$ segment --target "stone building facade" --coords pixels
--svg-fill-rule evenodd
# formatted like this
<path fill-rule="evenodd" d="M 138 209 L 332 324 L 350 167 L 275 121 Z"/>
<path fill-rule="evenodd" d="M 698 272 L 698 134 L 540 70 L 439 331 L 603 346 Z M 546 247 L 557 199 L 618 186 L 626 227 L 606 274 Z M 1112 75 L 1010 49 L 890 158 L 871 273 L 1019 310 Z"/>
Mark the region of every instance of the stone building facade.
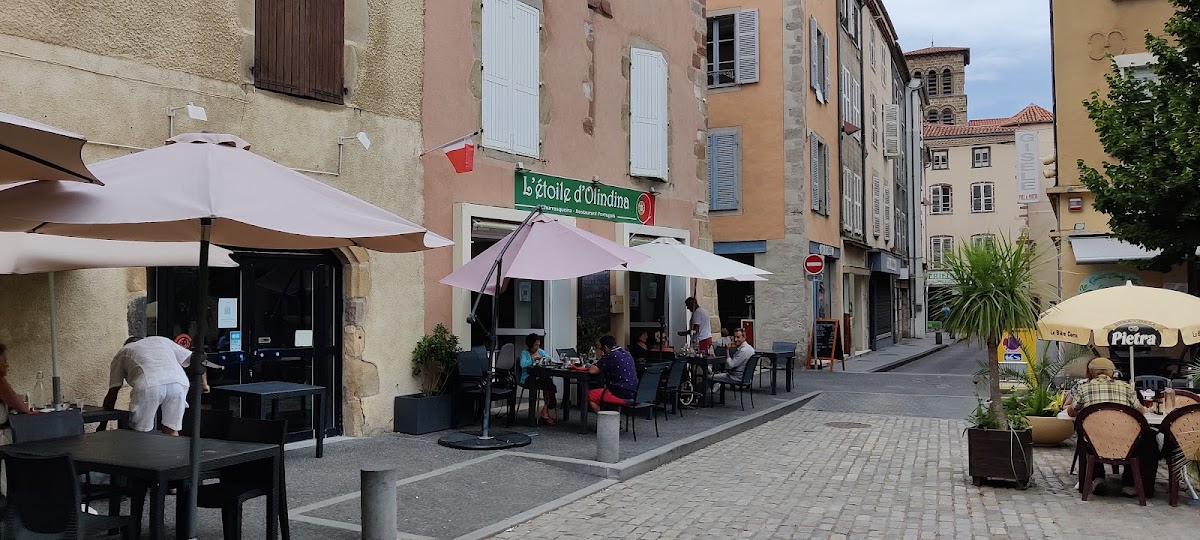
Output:
<path fill-rule="evenodd" d="M 930 102 L 925 111 L 926 123 L 962 125 L 968 123 L 968 102 L 965 84 L 965 67 L 970 64 L 970 49 L 962 47 L 931 47 L 905 53 L 909 68 L 913 78 L 921 78 L 925 83 Z"/>

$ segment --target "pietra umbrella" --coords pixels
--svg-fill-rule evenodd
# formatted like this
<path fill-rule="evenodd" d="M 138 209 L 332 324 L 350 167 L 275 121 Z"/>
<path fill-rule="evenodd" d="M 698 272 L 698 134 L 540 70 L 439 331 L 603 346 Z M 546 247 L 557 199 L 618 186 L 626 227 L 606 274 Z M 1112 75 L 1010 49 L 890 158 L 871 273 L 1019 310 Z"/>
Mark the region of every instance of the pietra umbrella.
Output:
<path fill-rule="evenodd" d="M 152 243 L 64 237 L 24 233 L 0 232 L 0 274 L 25 274 L 48 273 L 50 308 L 50 349 L 52 373 L 52 397 L 54 405 L 61 403 L 61 383 L 57 350 L 57 304 L 55 290 L 55 273 L 60 271 L 105 268 L 172 266 L 194 266 L 198 261 L 200 246 L 198 242 L 160 242 Z M 232 260 L 228 250 L 213 246 L 210 250 L 209 267 L 236 267 L 237 263 Z"/>
<path fill-rule="evenodd" d="M 34 182 L 0 191 L 0 217 L 0 227 L 21 226 L 23 231 L 54 235 L 137 241 L 200 241 L 196 305 L 204 305 L 207 297 L 209 242 L 234 247 L 292 249 L 327 249 L 356 246 L 383 252 L 410 252 L 452 245 L 450 241 L 396 215 L 248 151 L 250 144 L 230 134 L 193 134 L 176 135 L 164 146 L 94 164 L 90 169 L 108 185 L 102 187 L 73 182 Z M 199 482 L 199 416 L 192 425 L 189 538 L 196 538 L 196 492 Z M 205 317 L 197 318 L 196 352 L 202 355 L 206 330 Z M 192 362 L 189 374 L 193 388 L 198 388 L 201 362 Z M 192 410 L 199 410 L 199 392 L 191 392 Z"/>
<path fill-rule="evenodd" d="M 10 114 L 0 113 L 0 185 L 33 180 L 75 180 L 92 183 L 100 183 L 82 162 L 81 151 L 86 140 L 83 136 Z"/>

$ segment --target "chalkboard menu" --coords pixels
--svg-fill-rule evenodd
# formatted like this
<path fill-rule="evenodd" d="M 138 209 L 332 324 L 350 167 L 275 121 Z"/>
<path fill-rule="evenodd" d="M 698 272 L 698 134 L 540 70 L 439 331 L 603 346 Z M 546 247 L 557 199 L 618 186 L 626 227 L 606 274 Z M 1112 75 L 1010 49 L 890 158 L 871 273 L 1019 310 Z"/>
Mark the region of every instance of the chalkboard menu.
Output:
<path fill-rule="evenodd" d="M 833 367 L 833 360 L 838 359 L 843 360 L 843 371 L 844 369 L 844 352 L 840 332 L 840 322 L 836 319 L 817 319 L 814 323 L 810 344 L 808 365 L 812 365 L 812 360 L 829 360 L 831 372 Z"/>
<path fill-rule="evenodd" d="M 606 332 L 610 330 L 610 302 L 611 298 L 610 275 L 608 271 L 580 277 L 578 287 L 579 294 L 578 305 L 578 315 L 583 318 L 591 319 L 601 326 L 601 330 Z"/>

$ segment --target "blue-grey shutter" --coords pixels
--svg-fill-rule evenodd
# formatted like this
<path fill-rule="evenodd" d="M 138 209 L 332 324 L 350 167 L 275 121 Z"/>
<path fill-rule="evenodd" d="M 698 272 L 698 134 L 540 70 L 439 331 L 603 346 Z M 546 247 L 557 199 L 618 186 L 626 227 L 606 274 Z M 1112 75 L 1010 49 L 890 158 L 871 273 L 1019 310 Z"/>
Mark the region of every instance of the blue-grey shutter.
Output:
<path fill-rule="evenodd" d="M 811 179 L 812 186 L 811 193 L 811 209 L 821 213 L 823 206 L 822 199 L 824 191 L 822 187 L 821 155 L 820 153 L 819 140 L 814 133 L 810 133 Z"/>
<path fill-rule="evenodd" d="M 710 174 L 710 210 L 737 210 L 740 206 L 741 183 L 740 172 L 740 146 L 739 133 L 733 130 L 710 131 L 709 138 Z"/>

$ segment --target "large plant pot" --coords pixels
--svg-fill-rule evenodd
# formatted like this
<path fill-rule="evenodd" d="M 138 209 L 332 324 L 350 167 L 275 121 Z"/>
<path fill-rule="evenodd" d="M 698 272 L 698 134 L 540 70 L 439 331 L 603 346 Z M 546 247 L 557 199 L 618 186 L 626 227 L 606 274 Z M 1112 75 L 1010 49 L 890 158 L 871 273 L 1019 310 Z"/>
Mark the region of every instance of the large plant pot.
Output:
<path fill-rule="evenodd" d="M 451 413 L 453 401 L 451 394 L 431 396 L 424 396 L 420 394 L 397 396 L 394 400 L 394 431 L 409 434 L 422 434 L 449 429 L 451 425 Z"/>
<path fill-rule="evenodd" d="M 1053 446 L 1061 444 L 1074 433 L 1074 421 L 1070 419 L 1062 419 L 1055 417 L 1040 417 L 1032 416 L 1027 418 L 1030 424 L 1032 433 L 1032 441 L 1035 446 Z"/>
<path fill-rule="evenodd" d="M 967 432 L 968 444 L 968 473 L 974 485 L 978 486 L 988 479 L 1006 480 L 1015 482 L 1020 489 L 1028 488 L 1033 470 L 1032 434 L 1031 430 L 1012 431 L 975 428 L 969 428 Z"/>

